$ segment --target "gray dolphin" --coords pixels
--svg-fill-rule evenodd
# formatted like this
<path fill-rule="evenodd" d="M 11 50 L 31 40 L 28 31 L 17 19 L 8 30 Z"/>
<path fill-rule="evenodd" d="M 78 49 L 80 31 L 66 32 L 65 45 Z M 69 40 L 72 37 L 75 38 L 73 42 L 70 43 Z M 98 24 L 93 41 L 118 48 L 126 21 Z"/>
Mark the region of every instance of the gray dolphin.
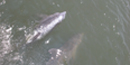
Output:
<path fill-rule="evenodd" d="M 49 52 L 51 55 L 51 57 L 47 63 L 46 61 L 46 65 L 61 65 L 68 64 L 70 60 L 70 59 L 74 59 L 77 49 L 77 48 L 81 42 L 82 41 L 83 33 L 79 33 L 81 34 L 76 35 L 69 40 L 65 45 L 62 45 L 64 46 L 58 49 L 53 48 L 49 50 Z"/>
<path fill-rule="evenodd" d="M 40 39 L 42 38 L 48 33 L 59 23 L 64 19 L 65 19 L 66 13 L 66 11 L 64 11 L 60 13 L 58 12 L 51 15 L 42 20 L 36 27 L 32 34 L 27 36 L 26 40 L 28 40 L 26 42 L 27 44 Z"/>

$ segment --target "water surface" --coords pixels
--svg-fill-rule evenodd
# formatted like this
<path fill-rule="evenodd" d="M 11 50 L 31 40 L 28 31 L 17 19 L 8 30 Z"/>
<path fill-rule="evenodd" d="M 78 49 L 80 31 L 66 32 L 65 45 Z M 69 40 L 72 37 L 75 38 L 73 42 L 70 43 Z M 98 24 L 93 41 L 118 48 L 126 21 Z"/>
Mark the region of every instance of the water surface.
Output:
<path fill-rule="evenodd" d="M 128 0 L 33 0 L 29 1 L 23 0 L 0 0 L 0 65 L 45 65 L 45 62 L 49 61 L 50 55 L 48 52 L 49 49 L 62 47 L 72 36 L 78 33 L 84 33 L 84 38 L 83 36 L 82 42 L 78 48 L 77 52 L 76 57 L 73 64 L 71 65 L 130 65 L 130 12 L 130 1 Z M 32 31 L 33 31 L 33 28 L 36 24 L 39 18 L 38 15 L 43 14 L 49 15 L 54 13 L 57 12 L 61 12 L 63 11 L 67 11 L 67 14 L 65 20 L 57 26 L 44 38 L 32 44 L 25 49 L 21 50 L 21 48 L 24 48 L 23 44 L 24 45 L 26 41 L 25 39 L 28 34 Z M 48 43 L 46 42 L 49 41 Z"/>

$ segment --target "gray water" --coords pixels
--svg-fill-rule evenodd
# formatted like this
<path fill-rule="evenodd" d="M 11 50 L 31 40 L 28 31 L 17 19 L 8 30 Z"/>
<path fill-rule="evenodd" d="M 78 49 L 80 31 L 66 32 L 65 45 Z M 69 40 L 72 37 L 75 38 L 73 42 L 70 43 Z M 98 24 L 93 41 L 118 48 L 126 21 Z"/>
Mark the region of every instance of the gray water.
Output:
<path fill-rule="evenodd" d="M 48 52 L 49 49 L 62 47 L 72 36 L 78 33 L 84 33 L 84 38 L 83 36 L 82 42 L 78 48 L 75 60 L 74 61 L 73 65 L 130 65 L 130 12 L 130 1 L 128 0 L 27 0 L 0 0 L 0 65 L 45 65 L 45 63 L 49 60 L 50 56 Z M 57 12 L 61 12 L 63 11 L 67 11 L 67 14 L 65 20 L 57 26 L 44 38 L 32 44 L 26 48 L 22 49 L 23 48 L 26 41 L 25 39 L 26 37 L 32 30 L 38 19 L 38 15 L 43 14 L 49 15 L 54 13 Z"/>

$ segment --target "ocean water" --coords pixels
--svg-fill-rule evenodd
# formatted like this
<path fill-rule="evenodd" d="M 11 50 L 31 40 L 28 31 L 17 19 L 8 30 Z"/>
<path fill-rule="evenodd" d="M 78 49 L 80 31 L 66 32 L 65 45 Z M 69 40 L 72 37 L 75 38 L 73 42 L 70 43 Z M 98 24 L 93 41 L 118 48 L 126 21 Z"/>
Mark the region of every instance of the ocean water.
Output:
<path fill-rule="evenodd" d="M 48 51 L 49 49 L 62 47 L 70 38 L 79 33 L 84 33 L 84 35 L 82 41 L 78 47 L 76 51 L 76 55 L 73 63 L 70 63 L 70 65 L 130 65 L 130 12 L 130 1 L 128 0 L 33 0 L 29 1 L 25 0 L 0 0 L 0 65 L 45 65 L 46 62 L 50 59 L 50 55 Z M 65 20 L 54 28 L 46 37 L 30 45 L 25 48 L 24 45 L 26 41 L 26 37 L 29 33 L 33 32 L 34 27 L 39 20 L 39 15 L 50 15 L 56 12 L 63 12 L 61 11 L 65 11 L 67 12 Z"/>

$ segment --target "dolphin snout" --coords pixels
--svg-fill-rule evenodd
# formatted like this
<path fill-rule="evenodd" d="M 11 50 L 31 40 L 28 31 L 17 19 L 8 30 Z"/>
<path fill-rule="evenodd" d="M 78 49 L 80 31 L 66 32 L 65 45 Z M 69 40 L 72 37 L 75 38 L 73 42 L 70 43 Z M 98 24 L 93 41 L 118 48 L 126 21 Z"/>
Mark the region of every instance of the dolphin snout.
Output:
<path fill-rule="evenodd" d="M 62 11 L 64 12 L 61 12 L 61 14 L 65 19 L 66 13 L 66 11 Z"/>

